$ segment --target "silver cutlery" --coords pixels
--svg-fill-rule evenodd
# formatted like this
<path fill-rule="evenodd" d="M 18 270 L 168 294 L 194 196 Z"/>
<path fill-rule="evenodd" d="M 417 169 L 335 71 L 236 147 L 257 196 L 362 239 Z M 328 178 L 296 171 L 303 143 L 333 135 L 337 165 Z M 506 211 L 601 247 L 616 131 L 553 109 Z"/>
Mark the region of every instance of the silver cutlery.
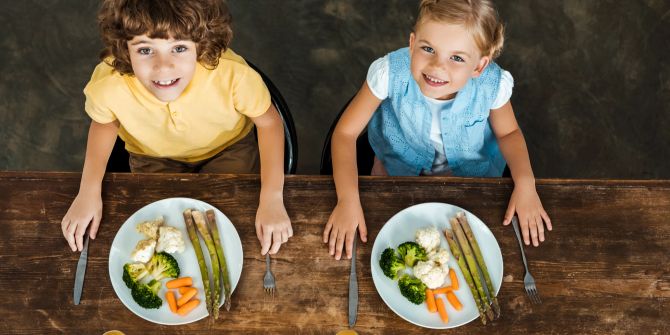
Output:
<path fill-rule="evenodd" d="M 87 256 L 89 240 L 89 235 L 86 231 L 84 239 L 84 245 L 79 258 L 77 266 L 76 271 L 74 286 L 74 295 L 73 297 L 74 305 L 79 305 L 80 301 L 86 269 L 87 261 Z"/>
<path fill-rule="evenodd" d="M 276 287 L 274 275 L 272 273 L 270 269 L 271 260 L 268 252 L 266 255 L 266 270 L 263 281 L 263 285 L 266 293 L 274 297 L 274 295 Z"/>
<path fill-rule="evenodd" d="M 357 234 L 355 233 L 353 242 L 351 264 L 350 270 L 349 287 L 349 296 L 348 323 L 350 328 L 353 328 L 356 322 L 357 318 L 358 294 L 358 289 L 356 269 L 356 254 L 357 238 Z"/>
<path fill-rule="evenodd" d="M 519 227 L 518 221 L 515 215 L 512 220 L 512 224 L 520 247 L 523 264 L 525 268 L 524 284 L 525 290 L 530 299 L 532 303 L 541 304 L 541 300 L 538 293 L 534 278 L 529 271 L 524 251 L 524 246 L 522 242 Z"/>

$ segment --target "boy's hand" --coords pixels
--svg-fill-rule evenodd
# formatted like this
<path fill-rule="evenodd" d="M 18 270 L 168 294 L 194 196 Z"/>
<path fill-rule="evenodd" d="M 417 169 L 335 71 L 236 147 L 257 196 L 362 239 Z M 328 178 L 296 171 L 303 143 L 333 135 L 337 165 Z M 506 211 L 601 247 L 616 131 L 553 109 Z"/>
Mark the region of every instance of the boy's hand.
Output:
<path fill-rule="evenodd" d="M 530 245 L 531 238 L 533 245 L 537 247 L 539 243 L 545 241 L 544 230 L 544 223 L 550 232 L 552 228 L 551 220 L 542 205 L 534 185 L 515 185 L 504 219 L 503 224 L 508 225 L 511 221 L 516 211 L 518 216 L 524 241 L 526 245 Z"/>
<path fill-rule="evenodd" d="M 73 252 L 83 250 L 83 238 L 89 223 L 92 223 L 89 233 L 90 239 L 95 239 L 101 219 L 102 211 L 102 202 L 100 193 L 92 192 L 89 194 L 80 192 L 76 197 L 65 216 L 62 220 L 61 225 L 63 234 Z"/>
<path fill-rule="evenodd" d="M 261 254 L 264 255 L 269 252 L 271 254 L 276 254 L 279 250 L 282 244 L 287 242 L 289 238 L 293 236 L 293 232 L 290 220 L 288 216 L 281 197 L 278 199 L 267 201 L 261 201 L 257 213 L 255 222 L 257 237 L 261 244 Z"/>
<path fill-rule="evenodd" d="M 359 201 L 352 201 L 344 203 L 338 202 L 329 219 L 325 227 L 323 235 L 323 243 L 329 243 L 329 253 L 338 261 L 341 257 L 343 248 L 346 241 L 346 255 L 349 260 L 352 256 L 352 249 L 355 236 L 355 232 L 358 226 L 360 237 L 362 242 L 367 242 L 367 230 L 363 213 L 362 208 Z"/>

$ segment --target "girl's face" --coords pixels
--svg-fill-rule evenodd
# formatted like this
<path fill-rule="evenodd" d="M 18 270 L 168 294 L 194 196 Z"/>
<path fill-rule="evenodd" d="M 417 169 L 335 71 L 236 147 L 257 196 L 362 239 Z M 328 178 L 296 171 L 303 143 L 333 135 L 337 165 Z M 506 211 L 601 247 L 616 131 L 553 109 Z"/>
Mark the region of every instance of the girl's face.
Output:
<path fill-rule="evenodd" d="M 410 35 L 410 43 L 411 72 L 413 77 L 418 84 L 423 94 L 428 97 L 441 100 L 452 99 L 471 77 L 478 77 L 489 62 L 491 57 L 486 56 L 482 57 L 470 33 L 461 25 L 443 23 L 432 20 L 426 20 L 417 26 L 416 31 Z"/>
<path fill-rule="evenodd" d="M 161 101 L 168 102 L 176 100 L 188 85 L 193 77 L 197 61 L 196 44 L 189 40 L 182 40 L 150 38 L 145 35 L 139 35 L 128 41 L 128 47 L 132 69 L 136 77 L 148 91 Z"/>

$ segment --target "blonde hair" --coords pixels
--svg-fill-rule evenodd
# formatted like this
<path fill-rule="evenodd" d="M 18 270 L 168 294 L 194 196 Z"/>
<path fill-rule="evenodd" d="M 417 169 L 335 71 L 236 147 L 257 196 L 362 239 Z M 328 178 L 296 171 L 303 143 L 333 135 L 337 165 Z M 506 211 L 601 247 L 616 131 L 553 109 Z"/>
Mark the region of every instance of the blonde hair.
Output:
<path fill-rule="evenodd" d="M 504 27 L 493 4 L 490 0 L 421 0 L 419 7 L 419 12 L 415 26 L 415 30 L 421 24 L 426 21 L 431 20 L 445 23 L 462 25 L 471 33 L 475 43 L 483 56 L 498 57 L 502 50 L 504 41 Z"/>

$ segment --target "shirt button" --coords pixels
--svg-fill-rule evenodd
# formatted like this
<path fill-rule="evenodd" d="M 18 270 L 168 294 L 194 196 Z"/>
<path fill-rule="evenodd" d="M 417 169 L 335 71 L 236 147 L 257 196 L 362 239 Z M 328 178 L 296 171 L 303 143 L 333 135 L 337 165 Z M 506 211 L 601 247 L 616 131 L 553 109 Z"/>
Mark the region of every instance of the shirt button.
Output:
<path fill-rule="evenodd" d="M 177 116 L 177 112 L 175 111 L 173 111 L 172 114 L 173 117 L 176 117 Z"/>

